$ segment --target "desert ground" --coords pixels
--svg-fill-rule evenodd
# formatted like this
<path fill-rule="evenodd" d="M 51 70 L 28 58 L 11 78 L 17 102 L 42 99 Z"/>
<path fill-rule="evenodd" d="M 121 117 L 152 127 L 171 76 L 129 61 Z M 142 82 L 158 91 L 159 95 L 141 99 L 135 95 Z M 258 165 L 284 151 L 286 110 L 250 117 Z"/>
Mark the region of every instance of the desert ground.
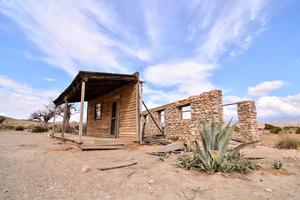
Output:
<path fill-rule="evenodd" d="M 250 147 L 241 151 L 247 156 L 260 157 L 265 158 L 257 161 L 263 168 L 247 175 L 234 174 L 225 174 L 219 173 L 211 175 L 196 171 L 181 169 L 176 166 L 176 159 L 178 155 L 173 155 L 162 161 L 155 156 L 147 155 L 146 152 L 156 149 L 159 145 L 135 145 L 125 149 L 100 151 L 82 151 L 70 144 L 65 144 L 55 139 L 51 138 L 45 133 L 37 133 L 9 131 L 0 131 L 0 199 L 131 199 L 237 199 L 300 199 L 300 150 L 284 150 L 272 148 L 265 146 Z M 97 168 L 135 160 L 137 165 L 123 168 L 101 171 Z M 283 169 L 277 170 L 271 167 L 273 161 L 278 159 L 284 163 Z"/>

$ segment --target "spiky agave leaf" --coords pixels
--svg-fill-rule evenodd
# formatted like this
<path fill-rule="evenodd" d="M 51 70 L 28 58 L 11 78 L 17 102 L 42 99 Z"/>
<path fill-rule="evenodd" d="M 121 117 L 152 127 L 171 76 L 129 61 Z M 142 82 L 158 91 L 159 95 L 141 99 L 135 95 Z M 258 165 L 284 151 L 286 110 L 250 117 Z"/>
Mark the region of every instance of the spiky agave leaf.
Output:
<path fill-rule="evenodd" d="M 227 155 L 230 156 L 237 153 L 242 149 L 248 146 L 256 143 L 260 141 L 258 139 L 257 141 L 253 141 L 246 143 L 241 144 L 231 150 L 228 150 Z"/>

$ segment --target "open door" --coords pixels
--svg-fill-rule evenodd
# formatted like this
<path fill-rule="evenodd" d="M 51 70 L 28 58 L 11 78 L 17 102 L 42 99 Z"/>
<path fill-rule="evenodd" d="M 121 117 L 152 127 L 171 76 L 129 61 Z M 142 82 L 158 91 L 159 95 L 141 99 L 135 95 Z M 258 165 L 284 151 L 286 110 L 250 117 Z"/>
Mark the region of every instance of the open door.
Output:
<path fill-rule="evenodd" d="M 118 117 L 119 115 L 118 111 L 119 113 L 118 103 L 119 102 L 116 101 L 112 102 L 111 109 L 111 119 L 110 136 L 113 137 L 117 137 L 118 135 L 118 120 L 119 122 Z"/>

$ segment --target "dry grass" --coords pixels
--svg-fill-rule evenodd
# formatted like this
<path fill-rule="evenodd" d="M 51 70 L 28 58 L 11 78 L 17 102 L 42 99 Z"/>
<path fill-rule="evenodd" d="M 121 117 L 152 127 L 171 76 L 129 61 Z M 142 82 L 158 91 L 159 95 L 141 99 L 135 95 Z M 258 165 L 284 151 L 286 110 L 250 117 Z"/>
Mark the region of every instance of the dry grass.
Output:
<path fill-rule="evenodd" d="M 290 136 L 285 136 L 287 137 L 284 137 L 277 143 L 276 147 L 282 149 L 298 149 L 300 146 L 300 139 Z"/>

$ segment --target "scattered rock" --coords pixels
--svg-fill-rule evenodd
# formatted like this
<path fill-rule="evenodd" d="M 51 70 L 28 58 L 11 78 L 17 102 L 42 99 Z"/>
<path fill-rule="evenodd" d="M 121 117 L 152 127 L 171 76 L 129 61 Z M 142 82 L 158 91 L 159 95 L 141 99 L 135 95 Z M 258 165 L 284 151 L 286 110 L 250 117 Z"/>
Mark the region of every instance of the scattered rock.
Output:
<path fill-rule="evenodd" d="M 3 192 L 4 193 L 8 192 L 7 188 L 6 190 L 5 188 Z"/>
<path fill-rule="evenodd" d="M 148 181 L 148 184 L 153 184 L 154 182 L 154 180 L 152 179 Z"/>
<path fill-rule="evenodd" d="M 272 190 L 273 189 L 268 188 L 265 189 L 266 192 L 270 192 L 271 194 Z"/>
<path fill-rule="evenodd" d="M 81 173 L 85 173 L 91 170 L 91 169 L 88 165 L 84 165 L 81 169 Z"/>

